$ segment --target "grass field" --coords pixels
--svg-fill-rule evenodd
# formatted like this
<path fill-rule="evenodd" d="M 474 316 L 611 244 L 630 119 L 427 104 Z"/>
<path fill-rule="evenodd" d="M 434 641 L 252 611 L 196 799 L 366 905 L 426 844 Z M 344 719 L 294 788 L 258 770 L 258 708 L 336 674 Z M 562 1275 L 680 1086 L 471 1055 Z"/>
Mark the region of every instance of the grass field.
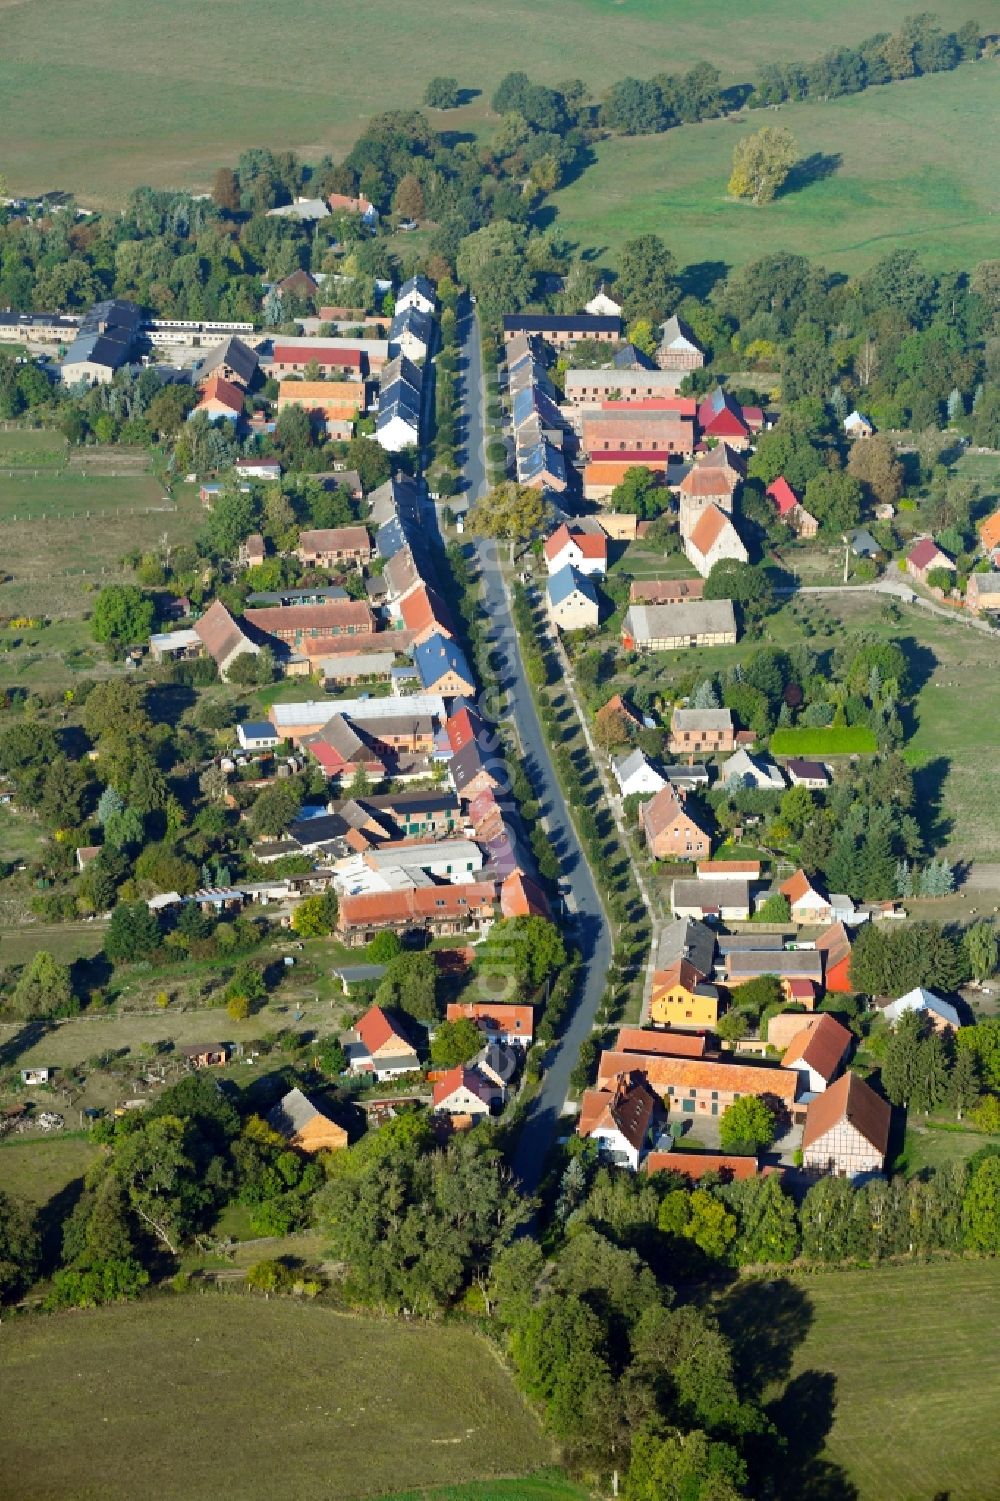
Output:
<path fill-rule="evenodd" d="M 838 756 L 856 754 L 873 754 L 877 749 L 877 743 L 874 733 L 865 726 L 846 726 L 834 728 L 789 728 L 776 730 L 771 738 L 770 749 L 775 755 Z"/>
<path fill-rule="evenodd" d="M 936 1169 L 966 1160 L 982 1147 L 989 1145 L 1000 1145 L 995 1137 L 969 1130 L 937 1129 L 933 1127 L 908 1125 L 904 1142 L 902 1166 L 908 1175 L 912 1176 L 926 1169 Z"/>
<path fill-rule="evenodd" d="M 314 1305 L 205 1294 L 5 1325 L 1 1351 L 7 1436 L 0 1459 L 0 1491 L 11 1501 L 119 1501 L 143 1494 L 170 1501 L 212 1496 L 221 1501 L 268 1501 L 280 1492 L 302 1501 L 341 1501 L 528 1472 L 552 1464 L 552 1453 L 489 1347 L 470 1331 L 348 1317 Z"/>
<path fill-rule="evenodd" d="M 552 0 L 543 7 L 521 0 L 500 7 L 476 0 L 453 4 L 415 0 L 378 0 L 344 15 L 322 0 L 217 0 L 209 7 L 196 0 L 91 0 L 0 0 L 5 35 L 0 70 L 0 128 L 11 191 L 74 190 L 88 203 L 120 202 L 136 184 L 204 187 L 216 167 L 250 146 L 290 147 L 315 160 L 327 149 L 341 155 L 370 117 L 382 109 L 417 106 L 429 77 L 444 72 L 458 76 L 461 87 L 483 92 L 468 108 L 435 117 L 444 129 L 479 130 L 492 87 L 509 68 L 524 67 L 536 80 L 552 84 L 576 75 L 598 90 L 625 74 L 676 70 L 705 57 L 721 68 L 725 85 L 747 81 L 761 59 L 810 59 L 832 46 L 892 28 L 913 8 L 909 0 L 841 0 L 835 8 L 803 7 L 794 0 L 749 0 L 719 23 L 716 11 L 677 0 Z M 973 15 L 988 25 L 993 4 L 955 0 L 947 9 L 950 26 Z M 128 67 L 120 70 L 109 58 L 108 38 Z M 280 35 L 276 54 L 261 42 Z"/>
<path fill-rule="evenodd" d="M 659 136 L 612 139 L 598 146 L 596 164 L 553 196 L 547 208 L 559 235 L 588 248 L 616 250 L 625 239 L 646 231 L 661 234 L 681 264 L 733 265 L 781 250 L 808 255 L 832 270 L 855 272 L 898 246 L 913 246 L 936 268 L 970 267 L 996 253 L 996 208 L 1000 199 L 1000 165 L 980 122 L 995 115 L 1000 95 L 1000 66 L 986 62 L 828 102 L 789 104 L 780 109 L 685 127 Z M 841 158 L 835 170 L 760 208 L 728 198 L 726 191 L 733 149 L 739 137 L 767 123 L 791 129 L 803 159 L 817 153 Z"/>
<path fill-rule="evenodd" d="M 809 1330 L 793 1356 L 792 1377 L 828 1372 L 835 1378 L 834 1419 L 825 1452 L 857 1486 L 860 1501 L 923 1501 L 946 1496 L 952 1501 L 983 1501 L 996 1495 L 1000 1463 L 1000 1433 L 993 1419 L 997 1384 L 1000 1379 L 1000 1349 L 994 1333 L 1000 1310 L 1000 1270 L 995 1263 L 961 1263 L 836 1273 L 797 1283 L 811 1310 Z M 846 1494 L 833 1488 L 822 1495 Z"/>
<path fill-rule="evenodd" d="M 68 1133 L 42 1139 L 11 1138 L 0 1143 L 0 1185 L 7 1192 L 21 1196 L 39 1206 L 45 1204 L 74 1180 L 82 1178 L 99 1153 L 99 1148 L 85 1135 Z"/>
<path fill-rule="evenodd" d="M 559 1476 L 524 1477 L 514 1480 L 505 1480 L 403 1492 L 388 1497 L 385 1501 L 586 1501 L 592 1493 Z"/>
<path fill-rule="evenodd" d="M 59 433 L 45 429 L 4 428 L 0 433 L 0 473 L 5 469 L 36 468 L 56 469 L 64 467 L 67 460 L 67 442 Z"/>

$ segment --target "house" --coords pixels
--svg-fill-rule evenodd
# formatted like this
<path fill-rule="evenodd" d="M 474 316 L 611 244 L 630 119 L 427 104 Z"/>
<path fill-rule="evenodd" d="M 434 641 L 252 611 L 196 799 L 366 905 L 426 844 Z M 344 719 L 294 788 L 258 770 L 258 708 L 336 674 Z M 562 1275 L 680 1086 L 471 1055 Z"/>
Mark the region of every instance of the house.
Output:
<path fill-rule="evenodd" d="M 348 1145 L 348 1135 L 345 1129 L 316 1107 L 301 1090 L 296 1087 L 287 1092 L 268 1114 L 266 1123 L 284 1137 L 291 1146 L 310 1154 L 324 1150 L 333 1151 L 341 1150 Z"/>
<path fill-rule="evenodd" d="M 575 528 L 571 529 L 563 522 L 546 540 L 543 551 L 549 576 L 554 575 L 568 565 L 572 565 L 580 574 L 601 576 L 606 573 L 608 559 L 607 536 L 602 532 L 591 532 Z"/>
<path fill-rule="evenodd" d="M 858 1180 L 883 1171 L 886 1157 L 891 1119 L 890 1105 L 854 1072 L 847 1072 L 833 1085 L 808 1103 L 802 1142 L 803 1166 L 808 1170 Z"/>
<path fill-rule="evenodd" d="M 993 570 L 986 572 L 973 572 L 968 579 L 966 594 L 966 606 L 974 614 L 1000 611 L 1000 572 Z"/>
<path fill-rule="evenodd" d="M 988 554 L 992 553 L 995 549 L 1000 548 L 1000 507 L 980 523 L 978 530 L 981 543 L 984 551 Z"/>
<path fill-rule="evenodd" d="M 645 1171 L 650 1174 L 661 1171 L 676 1173 L 686 1177 L 691 1183 L 697 1183 L 708 1174 L 717 1175 L 723 1182 L 738 1181 L 754 1178 L 761 1174 L 756 1157 L 701 1152 L 668 1150 L 650 1152 L 645 1159 Z"/>
<path fill-rule="evenodd" d="M 449 698 L 474 695 L 476 684 L 461 649 L 455 642 L 436 633 L 414 649 L 414 660 L 423 690 Z"/>
<path fill-rule="evenodd" d="M 451 756 L 448 765 L 449 774 L 461 802 L 470 803 L 487 789 L 494 791 L 507 783 L 506 767 L 500 750 L 492 751 L 482 746 L 478 740 L 470 740 Z"/>
<path fill-rule="evenodd" d="M 485 933 L 493 923 L 495 912 L 495 884 L 491 881 L 441 886 L 431 885 L 346 895 L 341 898 L 338 919 L 338 932 L 345 943 L 355 947 L 368 943 L 380 931 L 392 931 L 399 934 L 422 929 L 434 936 L 448 936 L 470 932 Z"/>
<path fill-rule="evenodd" d="M 355 728 L 344 715 L 338 714 L 333 716 L 320 733 L 303 742 L 328 777 L 348 780 L 362 770 L 373 781 L 380 781 L 385 774 L 385 764 L 369 742 L 367 735 Z"/>
<path fill-rule="evenodd" d="M 532 1006 L 512 1003 L 468 1002 L 452 1002 L 447 1004 L 446 1019 L 451 1023 L 465 1018 L 474 1021 L 487 1040 L 520 1047 L 526 1050 L 531 1046 L 533 1039 L 534 1011 Z"/>
<path fill-rule="evenodd" d="M 477 1118 L 488 1117 L 503 1101 L 504 1090 L 475 1066 L 460 1065 L 445 1072 L 434 1084 L 432 1108 L 434 1112 L 440 1114 L 470 1116 Z"/>
<path fill-rule="evenodd" d="M 666 968 L 654 972 L 650 997 L 649 1019 L 654 1025 L 682 1028 L 712 1028 L 717 1024 L 719 1013 L 719 994 L 717 988 L 706 980 L 690 961 L 682 958 Z"/>
<path fill-rule="evenodd" d="M 801 924 L 817 924 L 831 922 L 833 914 L 830 900 L 814 887 L 804 871 L 800 869 L 780 885 L 779 890 L 789 901 L 791 921 Z"/>
<path fill-rule="evenodd" d="M 800 1005 L 805 1011 L 810 1012 L 814 1011 L 817 994 L 817 985 L 810 979 L 786 975 L 781 978 L 780 984 L 785 1001 L 790 1005 Z"/>
<path fill-rule="evenodd" d="M 585 305 L 585 312 L 596 316 L 613 317 L 621 318 L 622 312 L 622 306 L 609 296 L 603 284 L 598 291 Z"/>
<path fill-rule="evenodd" d="M 227 1043 L 201 1043 L 196 1045 L 181 1046 L 178 1050 L 192 1068 L 196 1069 L 225 1066 L 229 1062 L 230 1048 Z"/>
<path fill-rule="evenodd" d="M 259 654 L 260 646 L 248 636 L 220 600 L 215 600 L 193 628 L 205 651 L 215 662 L 221 678 L 225 679 L 232 664 L 239 656 L 246 654 Z"/>
<path fill-rule="evenodd" d="M 419 443 L 421 426 L 423 380 L 422 371 L 408 358 L 400 355 L 383 371 L 376 420 L 376 437 L 381 446 L 389 452 L 396 452 Z"/>
<path fill-rule="evenodd" d="M 781 1067 L 794 1070 L 799 1076 L 803 1093 L 822 1093 L 835 1077 L 850 1050 L 853 1040 L 851 1032 L 827 1012 L 808 1017 L 785 1051 Z"/>
<path fill-rule="evenodd" d="M 673 921 L 666 923 L 661 929 L 654 961 L 653 976 L 653 987 L 654 991 L 666 975 L 682 961 L 689 963 L 695 971 L 699 979 L 704 979 L 713 971 L 717 937 L 709 927 L 697 921 L 676 917 Z"/>
<path fill-rule="evenodd" d="M 817 761 L 800 758 L 791 758 L 784 763 L 784 768 L 792 786 L 802 786 L 810 790 L 821 790 L 830 786 L 831 778 L 825 765 Z"/>
<path fill-rule="evenodd" d="M 675 915 L 703 919 L 707 917 L 724 921 L 746 921 L 750 914 L 750 881 L 738 879 L 706 880 L 677 879 L 672 883 L 671 905 Z"/>
<path fill-rule="evenodd" d="M 515 1080 L 521 1059 L 517 1049 L 497 1040 L 486 1042 L 483 1048 L 471 1061 L 471 1067 L 499 1090 L 500 1104 L 505 1099 L 507 1090 Z"/>
<path fill-rule="evenodd" d="M 517 917 L 538 916 L 551 920 L 552 915 L 550 906 L 543 890 L 533 879 L 518 868 L 510 872 L 501 882 L 499 893 L 501 916 L 505 918 Z"/>
<path fill-rule="evenodd" d="M 779 517 L 794 529 L 800 536 L 808 539 L 817 536 L 819 524 L 816 518 L 804 508 L 784 476 L 780 476 L 765 490 L 768 497 L 774 501 Z"/>
<path fill-rule="evenodd" d="M 562 451 L 547 437 L 541 435 L 537 425 L 528 425 L 519 433 L 515 454 L 515 466 L 519 483 L 531 488 L 548 490 L 558 494 L 566 491 L 568 480 L 566 462 Z"/>
<path fill-rule="evenodd" d="M 623 724 L 627 730 L 638 732 L 644 727 L 642 718 L 627 702 L 621 694 L 614 694 L 597 712 L 594 717 L 595 726 L 610 735 L 611 728 Z M 609 739 L 605 743 L 612 743 Z"/>
<path fill-rule="evenodd" d="M 246 537 L 240 545 L 239 552 L 239 562 L 242 567 L 251 568 L 261 565 L 266 560 L 266 545 L 262 534 L 252 533 Z"/>
<path fill-rule="evenodd" d="M 248 721 L 237 724 L 237 739 L 243 749 L 249 751 L 268 751 L 276 749 L 282 741 L 270 721 Z"/>
<path fill-rule="evenodd" d="M 402 284 L 395 297 L 395 308 L 397 313 L 404 311 L 411 306 L 427 316 L 433 316 L 436 308 L 436 294 L 432 283 L 422 275 L 415 275 Z"/>
<path fill-rule="evenodd" d="M 734 645 L 738 639 L 733 603 L 727 599 L 714 600 L 692 599 L 681 603 L 660 605 L 630 605 L 623 620 L 621 630 L 623 650 L 642 653 L 719 645 Z"/>
<path fill-rule="evenodd" d="M 843 429 L 847 437 L 853 440 L 871 436 L 874 432 L 874 426 L 870 419 L 855 408 L 843 421 Z"/>
<path fill-rule="evenodd" d="M 701 514 L 690 533 L 682 539 L 685 555 L 702 577 L 707 578 L 715 564 L 725 559 L 746 563 L 749 559 L 749 553 L 730 517 L 715 504 L 710 504 Z"/>
<path fill-rule="evenodd" d="M 582 340 L 610 343 L 617 342 L 621 334 L 621 319 L 619 315 L 604 316 L 591 314 L 575 315 L 548 315 L 523 314 L 503 317 L 503 337 L 506 345 L 520 335 L 539 338 L 559 349 L 571 347 Z"/>
<path fill-rule="evenodd" d="M 548 613 L 555 626 L 561 631 L 588 630 L 596 629 L 599 623 L 600 609 L 598 597 L 591 579 L 568 563 L 549 578 L 546 589 L 546 602 Z"/>
<path fill-rule="evenodd" d="M 100 856 L 102 846 L 85 846 L 77 847 L 75 854 L 77 868 L 81 871 Z M 7 801 L 12 800 L 8 794 Z"/>
<path fill-rule="evenodd" d="M 399 603 L 399 609 L 404 628 L 409 632 L 413 646 L 421 644 L 435 634 L 448 638 L 454 636 L 454 626 L 449 611 L 435 590 L 421 583 L 404 595 Z"/>
<path fill-rule="evenodd" d="M 395 842 L 378 849 L 367 849 L 360 858 L 362 868 L 371 872 L 375 879 L 368 889 L 395 889 L 406 877 L 416 884 L 423 872 L 442 884 L 462 885 L 473 881 L 483 869 L 484 855 L 479 845 L 468 839 L 454 839 L 423 843 Z M 352 872 L 346 879 L 352 887 L 357 876 Z"/>
<path fill-rule="evenodd" d="M 725 953 L 722 963 L 725 983 L 731 989 L 767 974 L 779 980 L 784 988 L 787 981 L 807 981 L 814 994 L 823 984 L 823 955 L 814 948 L 769 949 L 752 947 L 743 947 L 734 946 Z"/>
<path fill-rule="evenodd" d="M 367 528 L 358 524 L 339 527 L 307 530 L 300 532 L 296 554 L 303 565 L 330 568 L 343 563 L 349 563 L 359 567 L 371 559 L 373 549 Z"/>
<path fill-rule="evenodd" d="M 280 463 L 275 460 L 256 457 L 236 458 L 233 468 L 237 479 L 259 479 L 271 482 L 276 482 L 280 480 L 282 471 Z"/>
<path fill-rule="evenodd" d="M 934 1030 L 942 1033 L 953 1032 L 961 1025 L 961 1019 L 955 1007 L 923 987 L 917 987 L 882 1008 L 882 1014 L 889 1025 L 893 1026 L 906 1011 L 915 1011 L 925 1016 Z"/>
<path fill-rule="evenodd" d="M 734 749 L 735 731 L 731 711 L 727 709 L 714 709 L 702 710 L 690 708 L 674 709 L 671 721 L 669 748 L 673 754 L 706 754 L 730 752 Z"/>
<path fill-rule="evenodd" d="M 614 1043 L 614 1051 L 631 1053 L 685 1057 L 703 1057 L 708 1049 L 708 1039 L 704 1033 L 687 1033 L 657 1030 L 649 1027 L 621 1026 Z"/>
<path fill-rule="evenodd" d="M 636 748 L 624 755 L 611 760 L 611 769 L 620 789 L 623 798 L 633 795 L 643 795 L 650 796 L 665 788 L 666 784 L 665 779 L 649 762 L 641 749 Z"/>
<path fill-rule="evenodd" d="M 687 860 L 709 856 L 711 848 L 711 838 L 688 810 L 684 792 L 668 784 L 640 807 L 640 819 L 649 850 L 655 859 Z"/>
<path fill-rule="evenodd" d="M 307 198 L 300 195 L 293 202 L 267 210 L 267 216 L 293 219 L 303 223 L 315 223 L 330 217 L 330 210 L 325 202 L 318 198 Z M 308 280 L 312 283 L 313 290 L 317 289 L 317 282 L 307 273 L 292 273 L 292 276 L 286 278 L 277 285 L 284 291 L 287 282 L 297 275 L 308 276 Z"/>
<path fill-rule="evenodd" d="M 639 1071 L 664 1103 L 682 1119 L 688 1116 L 720 1117 L 733 1101 L 749 1094 L 763 1099 L 780 1119 L 791 1114 L 797 1096 L 798 1078 L 794 1073 L 775 1066 L 716 1061 L 703 1058 L 686 1058 L 603 1052 L 598 1067 L 598 1088 L 609 1088 L 620 1077 Z"/>
<path fill-rule="evenodd" d="M 209 351 L 200 362 L 192 374 L 192 384 L 201 386 L 210 376 L 217 374 L 229 383 L 247 388 L 251 385 L 259 365 L 259 357 L 256 351 L 236 335 L 229 337 Z"/>
<path fill-rule="evenodd" d="M 775 764 L 751 755 L 742 747 L 728 760 L 719 767 L 719 783 L 723 786 L 732 786 L 765 791 L 784 791 L 785 781 L 780 770 Z"/>
<path fill-rule="evenodd" d="M 840 994 L 854 993 L 849 971 L 852 949 L 850 937 L 842 922 L 835 922 L 815 939 L 816 949 L 823 955 L 824 965 L 823 984 L 828 992 Z"/>
<path fill-rule="evenodd" d="M 49 1082 L 54 1072 L 52 1068 L 45 1066 L 35 1066 L 20 1069 L 20 1077 L 22 1084 L 29 1087 L 41 1085 Z"/>
<path fill-rule="evenodd" d="M 380 220 L 378 211 L 369 199 L 363 193 L 354 196 L 337 193 L 333 193 L 328 196 L 327 201 L 332 213 L 343 212 L 357 214 L 367 228 L 375 228 Z"/>
<path fill-rule="evenodd" d="M 412 361 L 420 362 L 427 358 L 433 336 L 433 319 L 411 302 L 405 308 L 396 310 L 390 325 L 389 334 L 390 356 L 401 354 Z"/>
<path fill-rule="evenodd" d="M 907 554 L 905 560 L 906 572 L 927 586 L 929 573 L 936 569 L 945 569 L 954 574 L 956 570 L 954 561 L 938 548 L 932 537 L 924 537 L 917 541 Z"/>
<path fill-rule="evenodd" d="M 660 325 L 660 340 L 656 353 L 656 363 L 661 370 L 685 372 L 704 367 L 705 353 L 689 325 L 673 314 Z"/>
<path fill-rule="evenodd" d="M 700 600 L 703 596 L 705 581 L 701 577 L 694 579 L 660 579 L 632 580 L 629 598 L 630 604 L 660 605 L 680 603 L 690 600 Z"/>
<path fill-rule="evenodd" d="M 420 1069 L 418 1056 L 401 1024 L 391 1013 L 373 1004 L 355 1024 L 354 1035 L 345 1048 L 351 1073 L 372 1074 L 380 1082 Z"/>
<path fill-rule="evenodd" d="M 89 385 L 111 383 L 116 372 L 128 364 L 134 353 L 141 332 L 142 311 L 135 303 L 120 299 L 107 299 L 94 304 L 80 322 L 76 334 L 61 364 L 60 379 L 64 385 L 73 386 L 83 382 Z M 69 337 L 67 329 L 62 337 Z"/>
<path fill-rule="evenodd" d="M 348 429 L 346 436 L 351 437 L 350 429 L 355 420 L 366 411 L 367 391 L 363 382 L 326 380 L 310 381 L 294 379 L 280 382 L 276 407 L 279 414 L 292 407 L 297 407 L 322 420 L 330 436 L 337 436 L 335 429 L 339 426 Z"/>
<path fill-rule="evenodd" d="M 582 1096 L 577 1127 L 577 1135 L 595 1142 L 600 1156 L 634 1171 L 638 1170 L 647 1147 L 653 1138 L 655 1124 L 660 1112 L 659 1099 L 640 1072 L 630 1078 L 624 1077 L 616 1080 L 610 1089 L 587 1089 Z"/>
<path fill-rule="evenodd" d="M 366 369 L 366 353 L 355 344 L 310 340 L 291 342 L 280 340 L 274 343 L 269 372 L 275 379 L 288 375 L 300 375 L 310 366 L 317 366 L 324 376 L 332 378 L 334 374 L 342 381 L 363 382 Z"/>
<path fill-rule="evenodd" d="M 244 412 L 244 393 L 241 387 L 226 380 L 220 375 L 211 375 L 202 388 L 201 398 L 190 414 L 203 413 L 213 422 L 224 420 L 236 424 L 241 420 Z"/>

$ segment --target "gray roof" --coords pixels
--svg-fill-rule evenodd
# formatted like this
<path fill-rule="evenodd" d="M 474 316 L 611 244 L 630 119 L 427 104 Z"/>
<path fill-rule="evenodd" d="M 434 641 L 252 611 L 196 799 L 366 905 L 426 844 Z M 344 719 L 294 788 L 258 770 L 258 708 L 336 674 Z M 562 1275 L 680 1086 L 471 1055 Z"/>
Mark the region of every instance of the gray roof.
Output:
<path fill-rule="evenodd" d="M 681 343 L 689 345 L 699 352 L 703 352 L 702 348 L 689 325 L 675 315 L 671 315 L 661 326 L 661 347 L 665 346 L 669 347 Z"/>
<path fill-rule="evenodd" d="M 676 918 L 664 926 L 661 932 L 654 966 L 658 970 L 667 968 L 683 959 L 688 959 L 701 974 L 710 974 L 713 967 L 716 939 L 714 933 L 700 921 L 687 918 Z"/>
<path fill-rule="evenodd" d="M 698 599 L 659 605 L 630 604 L 623 626 L 636 642 L 671 638 L 688 635 L 736 634 L 736 623 L 732 601 L 727 599 L 713 600 Z"/>
<path fill-rule="evenodd" d="M 717 939 L 719 955 L 729 955 L 736 952 L 763 951 L 783 951 L 784 939 L 781 933 L 756 932 L 748 933 L 719 935 Z"/>
<path fill-rule="evenodd" d="M 735 907 L 749 907 L 750 881 L 743 879 L 724 879 L 675 880 L 672 886 L 671 903 L 675 910 L 681 907 L 699 908 L 704 911 Z"/>
<path fill-rule="evenodd" d="M 671 729 L 708 731 L 713 730 L 724 730 L 732 728 L 732 715 L 730 709 L 706 709 L 680 708 L 673 711 Z"/>
<path fill-rule="evenodd" d="M 332 973 L 346 985 L 350 985 L 358 983 L 376 983 L 385 977 L 387 966 L 374 964 L 360 964 L 338 966 L 333 969 Z"/>
<path fill-rule="evenodd" d="M 324 1116 L 308 1099 L 300 1089 L 293 1087 L 270 1111 L 267 1118 L 269 1126 L 289 1138 L 302 1129 L 317 1116 Z"/>
<path fill-rule="evenodd" d="M 224 365 L 230 368 L 247 384 L 251 381 L 258 367 L 259 359 L 256 352 L 235 335 L 218 344 L 208 352 L 197 368 L 197 380 L 201 380 L 215 370 Z"/>
<path fill-rule="evenodd" d="M 726 970 L 729 975 L 735 977 L 754 977 L 765 974 L 773 974 L 779 977 L 787 976 L 802 977 L 821 983 L 823 976 L 822 954 L 816 950 L 769 951 L 744 949 L 728 953 L 726 960 Z"/>
<path fill-rule="evenodd" d="M 636 748 L 613 761 L 612 768 L 616 779 L 622 784 L 644 769 L 655 771 L 648 759 L 640 748 Z"/>

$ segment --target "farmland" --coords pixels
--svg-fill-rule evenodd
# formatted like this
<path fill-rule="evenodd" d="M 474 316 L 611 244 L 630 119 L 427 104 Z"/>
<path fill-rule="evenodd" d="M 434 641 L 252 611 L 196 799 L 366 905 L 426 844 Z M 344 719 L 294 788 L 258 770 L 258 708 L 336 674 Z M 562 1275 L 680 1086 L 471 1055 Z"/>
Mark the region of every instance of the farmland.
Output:
<path fill-rule="evenodd" d="M 813 1393 L 808 1415 L 803 1411 L 802 1432 L 816 1431 L 825 1417 L 819 1395 L 826 1390 L 833 1421 L 823 1454 L 855 1484 L 860 1501 L 912 1501 L 916 1497 L 947 1496 L 953 1501 L 979 1501 L 995 1493 L 1000 1463 L 1000 1441 L 992 1416 L 1000 1359 L 993 1331 L 1000 1308 L 1000 1275 L 994 1262 L 940 1265 L 835 1273 L 798 1284 L 805 1307 L 799 1325 L 808 1329 L 792 1360 L 793 1390 Z M 822 1492 L 846 1496 L 846 1488 Z"/>
<path fill-rule="evenodd" d="M 8 1501 L 105 1501 L 139 1492 L 171 1501 L 197 1496 L 269 1498 L 281 1491 L 305 1501 L 375 1497 L 407 1487 L 425 1488 L 520 1473 L 552 1463 L 550 1449 L 488 1346 L 469 1330 L 346 1317 L 316 1305 L 205 1295 L 5 1325 L 2 1356 L 8 1438 L 0 1463 L 0 1487 Z M 247 1372 L 259 1372 L 281 1413 L 272 1422 L 249 1421 Z M 573 1491 L 541 1491 L 539 1501 L 570 1496 Z"/>
<path fill-rule="evenodd" d="M 985 63 L 828 102 L 791 104 L 767 113 L 766 124 L 779 123 L 793 132 L 802 158 L 839 158 L 839 165 L 827 160 L 815 177 L 762 208 L 728 198 L 726 190 L 734 145 L 740 136 L 766 122 L 757 112 L 686 127 L 658 136 L 612 139 L 598 145 L 596 164 L 553 197 L 548 209 L 557 232 L 576 244 L 614 253 L 625 239 L 645 231 L 661 234 L 681 264 L 725 267 L 779 251 L 814 257 L 831 270 L 855 273 L 899 245 L 918 249 L 933 268 L 969 267 L 993 254 L 1000 167 L 979 122 L 995 113 L 999 82 L 996 63 Z"/>
<path fill-rule="evenodd" d="M 477 132 L 485 126 L 489 94 L 509 67 L 524 66 L 538 81 L 552 84 L 577 75 L 598 91 L 628 72 L 655 73 L 709 58 L 722 70 L 724 85 L 745 82 L 759 61 L 803 58 L 897 25 L 912 8 L 908 0 L 849 1 L 806 15 L 795 0 L 750 0 L 720 28 L 715 12 L 674 0 L 555 0 L 543 9 L 525 0 L 497 8 L 470 0 L 464 7 L 378 0 L 347 18 L 334 14 L 325 0 L 270 4 L 262 0 L 218 0 L 210 7 L 193 0 L 96 0 L 86 7 L 69 0 L 3 0 L 4 48 L 0 68 L 0 127 L 6 144 L 5 167 L 13 190 L 69 189 L 94 205 L 119 203 L 137 183 L 204 188 L 216 167 L 252 145 L 294 149 L 314 160 L 328 150 L 340 156 L 380 108 L 417 106 L 428 78 L 443 71 L 456 75 L 463 89 L 482 92 L 462 110 L 434 118 L 445 128 Z M 948 25 L 990 18 L 974 0 L 956 0 L 947 10 Z M 268 55 L 254 41 L 279 31 L 280 53 Z M 121 71 L 109 61 L 108 38 L 129 65 Z M 511 56 L 510 38 L 518 37 L 518 56 Z M 662 140 L 648 144 L 656 155 L 663 151 Z"/>

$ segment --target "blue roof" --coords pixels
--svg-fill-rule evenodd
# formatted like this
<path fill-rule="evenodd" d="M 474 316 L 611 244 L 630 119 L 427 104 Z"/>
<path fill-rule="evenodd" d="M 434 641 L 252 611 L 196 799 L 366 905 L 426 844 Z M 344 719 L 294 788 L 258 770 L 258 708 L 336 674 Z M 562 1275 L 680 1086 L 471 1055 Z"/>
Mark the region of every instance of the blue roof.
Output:
<path fill-rule="evenodd" d="M 429 689 L 440 680 L 441 676 L 450 670 L 470 684 L 475 681 L 460 647 L 451 639 L 435 634 L 415 649 L 414 660 L 423 688 Z"/>
<path fill-rule="evenodd" d="M 589 577 L 579 572 L 571 565 L 567 564 L 550 577 L 547 587 L 550 602 L 554 605 L 560 604 L 575 591 L 580 591 L 592 604 L 599 604 L 596 591 Z"/>
<path fill-rule="evenodd" d="M 268 721 L 248 721 L 240 724 L 239 728 L 246 738 L 279 738 L 273 725 Z"/>

